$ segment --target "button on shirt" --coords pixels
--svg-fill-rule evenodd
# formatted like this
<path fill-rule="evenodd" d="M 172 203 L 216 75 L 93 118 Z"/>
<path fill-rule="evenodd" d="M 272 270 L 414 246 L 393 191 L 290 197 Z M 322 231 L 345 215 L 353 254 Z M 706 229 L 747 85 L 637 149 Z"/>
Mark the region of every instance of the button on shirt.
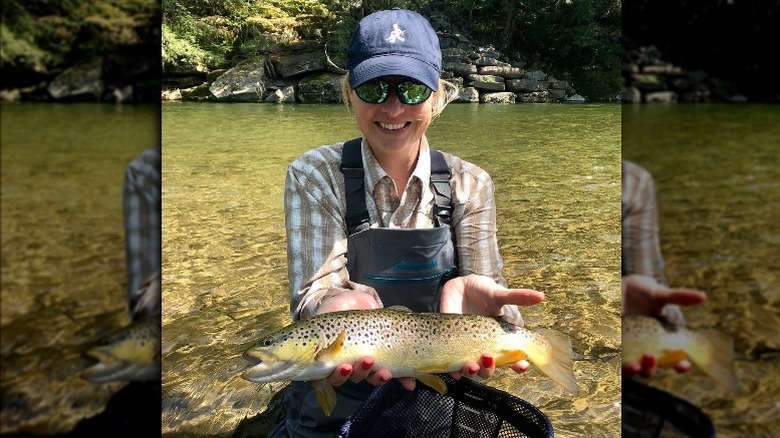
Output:
<path fill-rule="evenodd" d="M 359 290 L 364 289 L 359 285 L 349 281 L 346 256 L 347 248 L 347 232 L 344 218 L 346 211 L 344 180 L 340 167 L 343 142 L 333 145 L 323 146 L 306 152 L 289 166 L 285 184 L 285 211 L 291 315 L 294 320 L 313 315 L 328 289 L 332 287 Z M 492 179 L 482 168 L 444 152 L 445 159 L 452 170 L 453 206 L 452 225 L 456 238 L 460 275 L 477 274 L 493 278 L 499 285 L 507 286 L 502 274 L 503 262 L 498 250 L 496 234 L 496 209 Z M 372 228 L 434 228 L 433 215 L 434 195 L 430 187 L 430 152 L 427 139 L 423 137 L 416 166 L 405 188 L 399 193 L 392 179 L 379 165 L 365 141 L 361 145 L 365 174 L 366 192 L 373 194 L 365 200 Z M 516 308 L 505 308 L 506 313 L 518 316 Z"/>

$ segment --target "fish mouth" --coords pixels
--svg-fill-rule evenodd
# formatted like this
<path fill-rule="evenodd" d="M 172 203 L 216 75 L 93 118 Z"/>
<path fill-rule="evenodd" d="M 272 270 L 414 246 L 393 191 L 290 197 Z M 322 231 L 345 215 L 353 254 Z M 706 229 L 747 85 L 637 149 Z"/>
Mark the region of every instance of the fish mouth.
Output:
<path fill-rule="evenodd" d="M 277 357 L 271 353 L 267 351 L 259 349 L 251 349 L 244 352 L 243 357 L 253 365 L 257 365 L 263 363 L 267 365 L 271 365 L 278 361 Z"/>
<path fill-rule="evenodd" d="M 81 372 L 80 376 L 84 379 L 94 383 L 103 383 L 117 381 L 147 381 L 161 378 L 160 376 L 161 368 L 159 363 L 139 363 L 110 361 L 108 362 L 99 361 Z"/>
<path fill-rule="evenodd" d="M 289 375 L 294 375 L 297 371 L 297 367 L 292 363 L 278 358 L 270 352 L 258 349 L 252 349 L 245 352 L 243 356 L 251 365 L 241 373 L 241 377 L 246 380 L 257 383 L 264 383 L 282 380 Z"/>

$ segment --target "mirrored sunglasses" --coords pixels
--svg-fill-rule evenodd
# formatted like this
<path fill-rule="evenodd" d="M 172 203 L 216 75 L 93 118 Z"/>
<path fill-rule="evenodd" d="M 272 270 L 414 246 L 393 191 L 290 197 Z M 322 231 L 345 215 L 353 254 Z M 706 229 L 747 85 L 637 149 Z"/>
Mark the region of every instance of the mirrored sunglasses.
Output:
<path fill-rule="evenodd" d="M 416 105 L 422 103 L 430 97 L 432 90 L 423 84 L 407 80 L 400 82 L 392 83 L 382 79 L 367 82 L 355 88 L 355 92 L 360 99 L 367 103 L 378 104 L 386 101 L 391 87 L 398 97 L 400 102 L 407 105 Z"/>

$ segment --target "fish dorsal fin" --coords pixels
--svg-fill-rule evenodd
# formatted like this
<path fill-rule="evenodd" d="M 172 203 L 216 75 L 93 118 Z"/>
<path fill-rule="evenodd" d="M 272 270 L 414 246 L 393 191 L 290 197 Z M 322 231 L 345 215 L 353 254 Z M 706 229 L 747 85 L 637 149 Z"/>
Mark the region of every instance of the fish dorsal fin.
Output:
<path fill-rule="evenodd" d="M 314 357 L 314 359 L 320 362 L 329 362 L 334 359 L 342 350 L 345 338 L 345 332 L 346 331 L 342 330 L 335 340 L 327 347 L 319 351 Z"/>
<path fill-rule="evenodd" d="M 407 307 L 400 305 L 395 305 L 393 306 L 387 307 L 384 309 L 400 312 L 412 312 L 412 310 Z"/>

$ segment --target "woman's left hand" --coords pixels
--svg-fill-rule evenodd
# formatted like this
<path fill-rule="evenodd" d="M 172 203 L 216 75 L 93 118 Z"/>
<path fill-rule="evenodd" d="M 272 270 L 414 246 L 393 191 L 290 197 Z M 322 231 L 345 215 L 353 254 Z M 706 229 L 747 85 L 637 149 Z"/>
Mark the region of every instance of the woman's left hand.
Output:
<path fill-rule="evenodd" d="M 500 286 L 492 278 L 473 274 L 451 279 L 443 286 L 440 309 L 442 313 L 477 314 L 488 316 L 500 316 L 504 305 L 530 306 L 542 302 L 545 296 L 543 292 L 527 289 L 511 289 Z M 458 379 L 463 375 L 473 376 L 478 375 L 483 378 L 490 378 L 495 372 L 495 360 L 491 355 L 483 354 L 479 361 L 470 361 L 465 364 L 460 372 L 450 373 L 454 378 Z M 527 370 L 531 366 L 525 359 L 509 366 L 515 371 L 519 373 Z"/>

